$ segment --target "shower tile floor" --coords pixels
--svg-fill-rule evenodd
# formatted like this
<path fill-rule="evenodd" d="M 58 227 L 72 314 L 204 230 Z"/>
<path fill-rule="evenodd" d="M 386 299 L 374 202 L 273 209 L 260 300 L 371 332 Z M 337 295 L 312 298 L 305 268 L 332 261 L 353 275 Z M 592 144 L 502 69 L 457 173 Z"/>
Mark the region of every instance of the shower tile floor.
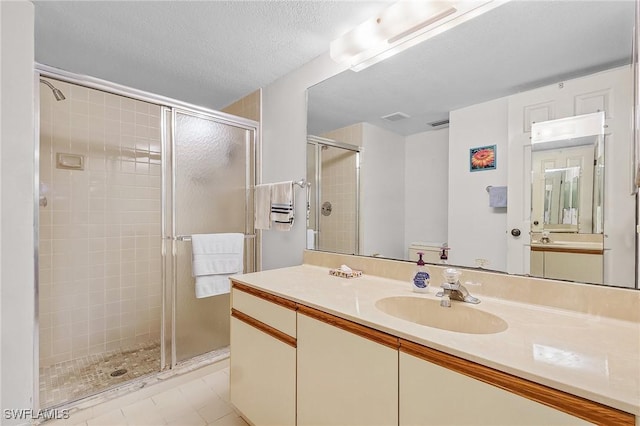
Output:
<path fill-rule="evenodd" d="M 124 382 L 152 373 L 159 371 L 160 355 L 160 342 L 147 342 L 117 350 L 88 356 L 40 368 L 40 406 L 45 407 L 52 407 L 64 403 L 76 400 L 102 391 Z M 126 368 L 126 373 L 119 375 L 111 376 L 112 373 Z"/>

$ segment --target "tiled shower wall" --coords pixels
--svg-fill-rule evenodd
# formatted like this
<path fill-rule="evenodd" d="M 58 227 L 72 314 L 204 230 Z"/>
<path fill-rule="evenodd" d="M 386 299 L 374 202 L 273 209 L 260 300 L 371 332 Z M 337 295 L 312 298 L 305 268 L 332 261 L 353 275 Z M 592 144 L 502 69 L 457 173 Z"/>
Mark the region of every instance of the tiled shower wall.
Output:
<path fill-rule="evenodd" d="M 65 94 L 67 100 L 56 102 L 48 86 L 40 84 L 40 194 L 47 198 L 47 206 L 40 209 L 39 262 L 39 290 L 40 364 L 44 366 L 152 340 L 159 340 L 161 313 L 161 259 L 160 218 L 161 201 L 160 128 L 160 107 L 143 102 L 54 80 L 49 80 Z M 56 167 L 57 153 L 84 155 L 84 170 L 67 170 Z"/>
<path fill-rule="evenodd" d="M 319 250 L 351 254 L 355 254 L 356 208 L 356 169 L 355 154 L 351 151 L 330 147 L 321 152 L 322 163 L 321 204 L 327 201 L 331 202 L 333 209 L 330 216 L 320 215 L 320 223 Z M 362 146 L 362 124 L 357 124 L 325 133 L 322 137 L 357 146 Z"/>
<path fill-rule="evenodd" d="M 223 108 L 221 111 L 234 115 L 260 122 L 261 100 L 261 90 L 256 90 L 248 95 Z"/>

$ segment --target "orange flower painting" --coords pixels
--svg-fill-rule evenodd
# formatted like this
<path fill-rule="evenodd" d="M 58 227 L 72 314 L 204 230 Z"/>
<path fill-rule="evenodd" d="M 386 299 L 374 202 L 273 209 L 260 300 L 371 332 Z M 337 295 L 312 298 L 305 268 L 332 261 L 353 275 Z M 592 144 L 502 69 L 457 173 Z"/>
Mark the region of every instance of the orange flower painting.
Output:
<path fill-rule="evenodd" d="M 475 148 L 470 148 L 470 171 L 477 171 L 495 169 L 496 167 L 496 144 L 491 146 L 486 146 Z"/>

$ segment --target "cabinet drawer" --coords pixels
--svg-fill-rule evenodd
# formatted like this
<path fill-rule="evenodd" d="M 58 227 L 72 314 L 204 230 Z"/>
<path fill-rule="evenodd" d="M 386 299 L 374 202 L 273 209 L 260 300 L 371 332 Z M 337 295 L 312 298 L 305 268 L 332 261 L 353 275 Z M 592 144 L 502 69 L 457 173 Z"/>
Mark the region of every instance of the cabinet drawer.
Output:
<path fill-rule="evenodd" d="M 268 295 L 269 299 L 263 298 L 261 292 L 237 283 L 233 283 L 232 296 L 232 308 L 294 338 L 296 337 L 296 318 L 295 303 L 282 299 L 281 304 L 277 304 L 280 300 L 276 296 Z"/>

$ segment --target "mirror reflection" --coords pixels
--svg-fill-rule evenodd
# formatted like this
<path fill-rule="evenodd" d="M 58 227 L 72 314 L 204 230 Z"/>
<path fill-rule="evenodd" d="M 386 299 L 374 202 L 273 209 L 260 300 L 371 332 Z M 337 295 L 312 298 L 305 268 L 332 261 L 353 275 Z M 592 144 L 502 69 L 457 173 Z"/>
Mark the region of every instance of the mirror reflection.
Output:
<path fill-rule="evenodd" d="M 635 196 L 631 191 L 632 174 L 629 160 L 632 142 L 633 77 L 631 63 L 634 5 L 632 1 L 512 1 L 436 36 L 396 56 L 357 73 L 347 70 L 308 89 L 308 134 L 332 144 L 346 144 L 360 149 L 358 166 L 352 165 L 348 172 L 359 185 L 357 202 L 352 195 L 348 211 L 338 195 L 322 189 L 329 179 L 318 176 L 313 167 L 319 164 L 312 158 L 308 160 L 309 180 L 315 183 L 307 248 L 409 260 L 419 251 L 426 252 L 425 261 L 508 272 L 635 288 Z M 583 138 L 536 147 L 532 142 L 532 125 L 601 113 L 606 132 Z M 597 255 L 599 268 L 577 277 L 565 257 L 540 263 L 553 248 L 563 255 Z M 350 246 L 321 246 L 336 237 L 325 236 L 328 227 L 313 217 L 322 217 L 322 204 L 331 203 L 331 216 L 339 222 L 331 225 L 356 239 Z M 493 166 L 472 171 L 472 153 L 490 146 L 495 159 Z M 497 190 L 505 190 L 506 207 L 492 202 Z M 340 220 L 355 222 L 353 226 L 342 226 Z"/>
<path fill-rule="evenodd" d="M 604 130 L 605 120 L 604 111 L 590 114 L 532 124 L 532 139 L 531 246 L 530 275 L 547 278 L 564 279 L 599 284 L 604 283 L 604 238 L 603 233 L 604 189 Z"/>

